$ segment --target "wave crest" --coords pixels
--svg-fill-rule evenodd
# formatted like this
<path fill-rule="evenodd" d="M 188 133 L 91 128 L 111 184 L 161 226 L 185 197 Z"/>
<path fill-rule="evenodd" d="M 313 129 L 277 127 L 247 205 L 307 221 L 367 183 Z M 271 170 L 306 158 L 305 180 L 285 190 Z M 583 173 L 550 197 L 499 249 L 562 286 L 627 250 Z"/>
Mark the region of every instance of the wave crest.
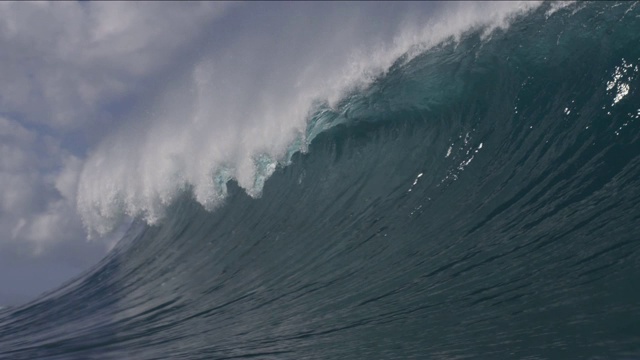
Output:
<path fill-rule="evenodd" d="M 207 209 L 214 209 L 224 201 L 227 192 L 226 183 L 233 179 L 252 196 L 259 196 L 264 182 L 273 172 L 278 164 L 286 164 L 293 153 L 305 150 L 316 135 L 336 123 L 327 117 L 345 99 L 345 95 L 366 87 L 401 58 L 404 62 L 448 39 L 458 40 L 463 33 L 480 28 L 486 32 L 507 27 L 511 19 L 538 6 L 537 2 L 518 3 L 456 4 L 439 9 L 433 17 L 408 20 L 407 8 L 398 11 L 396 23 L 384 25 L 380 31 L 368 21 L 347 15 L 332 14 L 320 24 L 311 25 L 280 19 L 256 26 L 254 33 L 240 33 L 222 48 L 203 49 L 202 57 L 141 108 L 124 127 L 115 130 L 88 157 L 80 177 L 78 208 L 88 232 L 102 234 L 109 232 L 125 217 L 139 217 L 153 224 L 163 218 L 165 208 L 186 191 L 191 191 L 195 199 Z M 318 110 L 318 103 L 326 104 L 325 110 Z M 359 14 L 363 9 L 351 9 Z"/>

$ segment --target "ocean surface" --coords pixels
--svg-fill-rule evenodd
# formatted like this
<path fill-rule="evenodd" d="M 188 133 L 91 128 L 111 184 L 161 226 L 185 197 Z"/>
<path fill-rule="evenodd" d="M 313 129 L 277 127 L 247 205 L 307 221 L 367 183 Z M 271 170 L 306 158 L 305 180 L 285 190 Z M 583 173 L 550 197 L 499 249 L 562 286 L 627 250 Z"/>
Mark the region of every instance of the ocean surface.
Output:
<path fill-rule="evenodd" d="M 351 91 L 334 106 L 318 101 L 307 119 L 308 146 L 302 151 L 292 151 L 286 162 L 255 159 L 266 175 L 257 179 L 261 194 L 248 194 L 234 179 L 224 183 L 226 197 L 222 205 L 210 211 L 195 200 L 188 188 L 172 202 L 162 220 L 150 226 L 140 218 L 133 221 L 116 247 L 100 263 L 81 276 L 23 306 L 0 309 L 0 359 L 640 359 L 640 6 L 636 3 L 578 3 L 558 9 L 548 3 L 518 17 L 508 28 L 488 32 L 478 29 L 409 57 L 406 53 L 367 86 Z"/>

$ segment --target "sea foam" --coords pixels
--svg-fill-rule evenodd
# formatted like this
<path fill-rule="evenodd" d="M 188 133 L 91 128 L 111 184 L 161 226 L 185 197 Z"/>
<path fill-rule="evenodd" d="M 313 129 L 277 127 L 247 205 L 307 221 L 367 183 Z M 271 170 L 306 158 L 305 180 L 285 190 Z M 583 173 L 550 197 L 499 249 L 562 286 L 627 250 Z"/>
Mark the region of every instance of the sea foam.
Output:
<path fill-rule="evenodd" d="M 145 103 L 138 105 L 121 127 L 114 129 L 90 152 L 80 176 L 77 201 L 78 209 L 89 232 L 104 234 L 115 228 L 125 217 L 139 217 L 152 224 L 162 220 L 164 209 L 185 191 L 191 191 L 195 199 L 207 209 L 214 209 L 224 202 L 227 181 L 233 179 L 252 196 L 260 196 L 263 184 L 279 163 L 286 163 L 292 151 L 304 151 L 316 132 L 309 128 L 309 117 L 318 102 L 332 108 L 347 94 L 367 86 L 402 56 L 405 61 L 444 41 L 456 41 L 466 31 L 483 28 L 487 35 L 493 30 L 507 28 L 511 19 L 538 6 L 539 2 L 493 3 L 453 3 L 416 11 L 417 4 L 398 6 L 395 14 L 376 14 L 376 6 L 331 4 L 319 10 L 312 6 L 294 5 L 295 16 L 256 18 L 249 30 L 239 30 L 220 42 L 212 41 L 210 48 L 204 48 L 184 71 L 177 75 Z M 382 24 L 374 20 L 383 15 L 394 20 Z M 319 21 L 301 21 L 304 17 Z"/>

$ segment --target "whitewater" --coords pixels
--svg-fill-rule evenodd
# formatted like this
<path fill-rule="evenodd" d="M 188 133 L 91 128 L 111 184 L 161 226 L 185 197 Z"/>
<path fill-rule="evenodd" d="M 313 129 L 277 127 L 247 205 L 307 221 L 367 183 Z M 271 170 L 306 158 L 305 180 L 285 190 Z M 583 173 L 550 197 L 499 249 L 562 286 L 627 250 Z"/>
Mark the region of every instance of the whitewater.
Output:
<path fill-rule="evenodd" d="M 295 19 L 297 31 L 286 44 L 266 40 L 291 28 L 264 22 L 263 37 L 251 42 L 239 35 L 229 49 L 205 55 L 176 78 L 169 91 L 149 95 L 146 109 L 108 134 L 88 155 L 80 175 L 77 198 L 79 212 L 94 242 L 117 229 L 123 235 L 108 255 L 89 271 L 26 305 L 0 309 L 0 359 L 640 359 L 640 206 L 640 9 L 635 2 L 524 2 L 520 3 L 457 3 L 434 10 L 437 15 L 427 22 L 409 5 L 398 13 L 384 7 L 394 20 L 376 27 L 356 16 L 357 5 L 335 15 L 327 26 Z M 305 34 L 304 24 L 317 31 Z"/>
<path fill-rule="evenodd" d="M 410 19 L 403 13 L 395 14 L 388 3 L 383 10 L 401 19 L 375 27 L 359 25 L 355 29 L 349 24 L 365 21 L 368 14 L 352 16 L 357 6 L 340 7 L 330 15 L 331 23 L 320 25 L 308 24 L 318 34 L 291 35 L 301 27 L 295 18 L 289 26 L 264 25 L 266 31 L 287 32 L 288 43 L 281 43 L 269 38 L 248 41 L 239 36 L 225 55 L 212 58 L 205 55 L 184 78 L 177 80 L 169 92 L 150 100 L 148 114 L 137 114 L 135 119 L 112 134 L 94 150 L 84 165 L 78 191 L 78 208 L 89 233 L 105 234 L 114 229 L 125 217 L 140 217 L 153 224 L 163 217 L 164 209 L 187 188 L 197 201 L 210 211 L 221 204 L 226 195 L 226 183 L 233 179 L 252 196 L 259 196 L 265 179 L 271 175 L 277 164 L 287 164 L 292 154 L 306 149 L 315 136 L 335 124 L 323 112 L 344 111 L 350 94 L 363 90 L 387 71 L 396 61 L 407 62 L 415 56 L 444 41 L 458 41 L 462 33 L 478 29 L 488 36 L 494 29 L 507 29 L 510 19 L 539 5 L 535 2 L 458 4 L 440 11 L 438 17 L 424 23 Z M 277 12 L 266 6 L 255 11 Z M 260 16 L 246 21 L 260 21 Z M 255 41 L 266 41 L 256 47 Z M 342 22 L 336 29 L 330 28 Z M 332 44 L 329 49 L 323 43 Z"/>

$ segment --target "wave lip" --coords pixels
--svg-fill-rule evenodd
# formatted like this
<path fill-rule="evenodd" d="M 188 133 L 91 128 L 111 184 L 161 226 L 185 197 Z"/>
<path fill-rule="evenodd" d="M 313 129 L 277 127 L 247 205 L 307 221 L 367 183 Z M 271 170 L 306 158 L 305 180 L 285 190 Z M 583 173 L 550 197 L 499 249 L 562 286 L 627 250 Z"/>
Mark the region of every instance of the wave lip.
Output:
<path fill-rule="evenodd" d="M 306 150 L 315 136 L 345 118 L 341 113 L 350 111 L 350 96 L 364 90 L 387 72 L 394 63 L 407 62 L 436 45 L 449 40 L 459 41 L 462 34 L 481 27 L 486 35 L 498 28 L 505 29 L 513 18 L 539 6 L 536 2 L 432 5 L 400 5 L 394 10 L 384 5 L 339 5 L 341 13 L 330 7 L 291 5 L 301 12 L 328 12 L 324 22 L 304 24 L 275 17 L 273 22 L 258 23 L 254 32 L 240 32 L 229 40 L 226 48 L 207 51 L 188 74 L 168 85 L 167 91 L 148 105 L 154 110 L 135 115 L 130 124 L 113 132 L 87 159 L 79 180 L 78 209 L 88 230 L 100 234 L 108 233 L 125 217 L 140 217 L 153 224 L 164 217 L 164 210 L 185 190 L 191 191 L 195 199 L 208 209 L 214 209 L 224 202 L 227 181 L 233 179 L 252 196 L 259 196 L 265 179 L 271 175 L 276 164 L 288 164 L 292 153 Z M 383 7 L 390 22 L 374 27 L 372 22 L 362 20 L 363 13 L 375 20 Z M 288 43 L 300 45 L 302 51 L 289 47 Z M 259 43 L 250 40 L 257 36 L 264 39 Z M 437 14 L 428 14 L 432 7 Z M 403 12 L 413 10 L 409 17 Z M 266 14 L 275 11 L 265 8 Z"/>

